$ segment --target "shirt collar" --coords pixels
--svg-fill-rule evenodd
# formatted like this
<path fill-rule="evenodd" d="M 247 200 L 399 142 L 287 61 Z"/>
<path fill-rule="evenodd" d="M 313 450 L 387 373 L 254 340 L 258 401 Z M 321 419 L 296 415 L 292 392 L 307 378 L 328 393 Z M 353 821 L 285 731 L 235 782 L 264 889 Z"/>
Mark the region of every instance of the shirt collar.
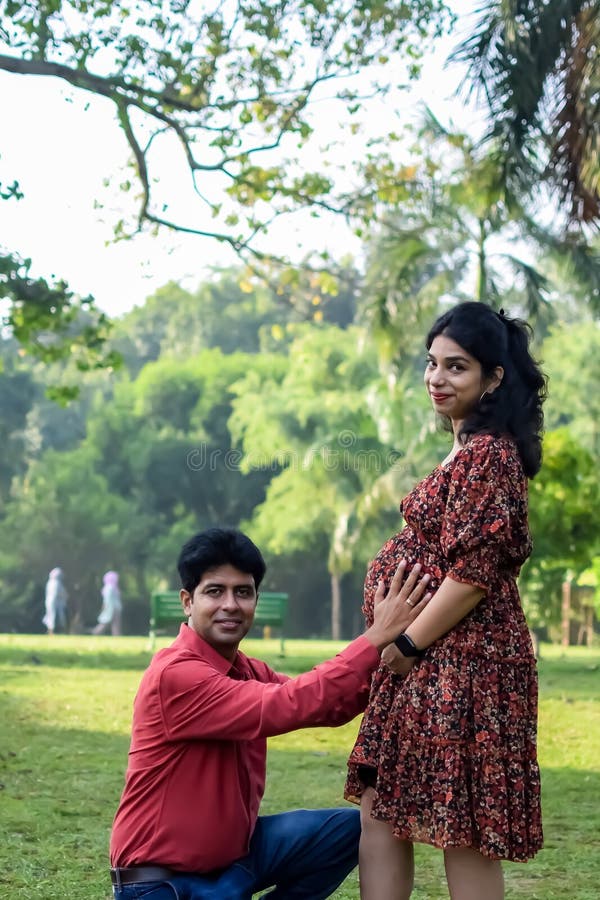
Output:
<path fill-rule="evenodd" d="M 251 670 L 246 656 L 239 649 L 232 663 L 220 654 L 209 644 L 192 628 L 186 624 L 182 622 L 177 641 L 195 654 L 205 659 L 219 672 L 226 675 L 231 674 L 243 678 L 251 677 Z"/>

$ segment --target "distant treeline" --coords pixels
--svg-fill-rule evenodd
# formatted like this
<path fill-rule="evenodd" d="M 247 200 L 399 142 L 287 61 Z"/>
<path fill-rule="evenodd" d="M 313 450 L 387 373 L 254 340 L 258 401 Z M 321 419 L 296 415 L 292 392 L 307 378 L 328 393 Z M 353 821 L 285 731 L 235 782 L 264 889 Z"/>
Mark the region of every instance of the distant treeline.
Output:
<path fill-rule="evenodd" d="M 126 633 L 146 632 L 151 590 L 178 586 L 174 564 L 181 544 L 195 530 L 218 523 L 245 528 L 262 548 L 269 566 L 264 588 L 289 592 L 289 636 L 351 636 L 362 630 L 361 587 L 367 563 L 387 537 L 402 526 L 398 504 L 411 485 L 443 456 L 448 439 L 436 426 L 422 386 L 424 321 L 407 308 L 401 349 L 392 362 L 357 294 L 350 270 L 334 289 L 300 281 L 287 291 L 253 284 L 236 271 L 221 272 L 193 293 L 171 283 L 113 324 L 111 346 L 122 358 L 121 368 L 80 373 L 68 361 L 50 365 L 30 360 L 9 336 L 1 341 L 0 408 L 0 630 L 41 632 L 45 581 L 51 568 L 61 566 L 69 596 L 69 628 L 77 633 L 93 626 L 99 609 L 102 573 L 111 568 L 120 572 Z M 595 603 L 595 580 L 600 558 L 600 330 L 582 305 L 559 307 L 536 349 L 550 378 L 544 469 L 531 486 L 531 520 L 536 552 L 522 575 L 522 589 L 532 624 L 553 628 L 560 620 L 561 582 L 586 576 L 586 604 Z M 78 397 L 64 407 L 49 399 L 45 389 L 78 383 Z"/>

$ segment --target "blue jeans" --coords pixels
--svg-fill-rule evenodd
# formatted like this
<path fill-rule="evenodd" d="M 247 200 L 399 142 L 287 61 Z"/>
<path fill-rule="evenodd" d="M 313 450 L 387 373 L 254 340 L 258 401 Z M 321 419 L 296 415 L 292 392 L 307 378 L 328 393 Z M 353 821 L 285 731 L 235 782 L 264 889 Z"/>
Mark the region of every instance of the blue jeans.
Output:
<path fill-rule="evenodd" d="M 247 856 L 237 861 L 218 875 L 178 874 L 168 881 L 127 884 L 113 890 L 115 900 L 251 900 L 253 894 L 271 887 L 268 897 L 273 900 L 323 900 L 331 895 L 357 864 L 360 821 L 358 809 L 299 810 L 258 818 Z"/>

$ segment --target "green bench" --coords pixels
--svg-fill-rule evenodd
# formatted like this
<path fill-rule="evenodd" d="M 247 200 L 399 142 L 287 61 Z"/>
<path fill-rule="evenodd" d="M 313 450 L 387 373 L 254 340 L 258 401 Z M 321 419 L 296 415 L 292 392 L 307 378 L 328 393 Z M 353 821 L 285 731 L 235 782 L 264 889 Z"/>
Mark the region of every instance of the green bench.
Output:
<path fill-rule="evenodd" d="M 164 591 L 160 592 L 154 592 L 151 596 L 150 608 L 149 639 L 151 652 L 155 650 L 156 636 L 157 632 L 167 626 L 183 622 L 185 618 L 180 598 L 179 591 Z"/>
<path fill-rule="evenodd" d="M 162 591 L 151 594 L 150 609 L 149 636 L 150 649 L 154 651 L 157 632 L 167 626 L 183 622 L 185 618 L 178 591 Z M 260 592 L 254 620 L 254 624 L 263 627 L 263 637 L 268 634 L 267 628 L 275 627 L 280 628 L 281 655 L 285 655 L 284 636 L 285 619 L 287 611 L 288 597 L 287 593 Z"/>
<path fill-rule="evenodd" d="M 285 656 L 284 629 L 288 603 L 288 593 L 264 592 L 260 592 L 254 620 L 254 625 L 263 627 L 263 637 L 267 637 L 269 633 L 268 629 L 273 626 L 280 630 L 280 640 L 281 656 Z"/>

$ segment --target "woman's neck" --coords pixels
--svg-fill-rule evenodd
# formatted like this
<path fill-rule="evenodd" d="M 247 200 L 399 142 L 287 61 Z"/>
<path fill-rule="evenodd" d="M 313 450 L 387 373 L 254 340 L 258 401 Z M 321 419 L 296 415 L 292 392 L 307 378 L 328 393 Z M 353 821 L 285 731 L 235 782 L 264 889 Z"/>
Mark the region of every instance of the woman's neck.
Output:
<path fill-rule="evenodd" d="M 452 420 L 452 426 L 454 437 L 452 448 L 448 454 L 443 460 L 442 465 L 445 465 L 451 461 L 454 457 L 464 446 L 464 441 L 460 436 L 460 430 L 464 420 Z"/>
<path fill-rule="evenodd" d="M 451 419 L 452 430 L 454 437 L 454 446 L 458 445 L 460 447 L 462 443 L 459 436 L 464 423 L 464 419 Z"/>

